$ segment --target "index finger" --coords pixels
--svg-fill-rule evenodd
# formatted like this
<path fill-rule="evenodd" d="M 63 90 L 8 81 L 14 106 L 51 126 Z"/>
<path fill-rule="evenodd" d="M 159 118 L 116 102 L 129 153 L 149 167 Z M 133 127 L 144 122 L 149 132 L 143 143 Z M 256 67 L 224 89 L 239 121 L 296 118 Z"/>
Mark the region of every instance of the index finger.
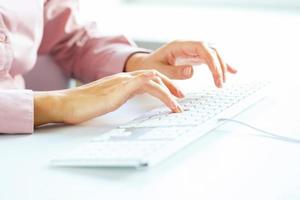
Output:
<path fill-rule="evenodd" d="M 216 57 L 215 59 L 216 55 L 213 55 L 213 50 L 204 43 L 202 42 L 197 42 L 196 46 L 195 44 L 196 51 L 199 55 L 200 56 L 204 56 L 204 58 L 211 72 L 216 86 L 218 87 L 222 87 L 223 79 L 224 79 L 220 64 L 217 59 Z"/>

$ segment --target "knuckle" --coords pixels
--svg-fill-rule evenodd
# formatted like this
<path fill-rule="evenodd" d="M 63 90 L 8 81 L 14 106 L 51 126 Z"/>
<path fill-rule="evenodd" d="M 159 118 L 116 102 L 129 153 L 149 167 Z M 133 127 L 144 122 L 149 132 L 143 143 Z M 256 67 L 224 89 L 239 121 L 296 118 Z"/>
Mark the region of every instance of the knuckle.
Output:
<path fill-rule="evenodd" d="M 158 74 L 159 73 L 156 69 L 152 69 L 151 72 L 154 74 Z"/>
<path fill-rule="evenodd" d="M 147 74 L 144 73 L 136 77 L 136 80 L 140 79 L 142 82 L 143 85 L 148 79 L 148 78 Z"/>
<path fill-rule="evenodd" d="M 155 76 L 157 76 L 159 72 L 155 69 L 151 69 L 149 70 L 145 73 L 150 73 L 154 75 Z"/>

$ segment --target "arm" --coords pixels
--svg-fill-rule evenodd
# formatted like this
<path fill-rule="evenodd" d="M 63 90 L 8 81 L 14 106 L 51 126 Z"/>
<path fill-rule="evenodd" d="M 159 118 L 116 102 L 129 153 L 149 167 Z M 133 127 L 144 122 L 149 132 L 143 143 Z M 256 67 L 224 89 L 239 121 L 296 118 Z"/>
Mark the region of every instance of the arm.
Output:
<path fill-rule="evenodd" d="M 50 53 L 58 65 L 61 66 L 69 77 L 73 77 L 82 81 L 85 83 L 93 81 L 103 77 L 124 71 L 124 66 L 128 58 L 133 54 L 137 52 L 149 52 L 146 50 L 137 48 L 134 43 L 130 41 L 124 36 L 101 36 L 93 25 L 83 26 L 79 24 L 76 18 L 78 11 L 78 4 L 77 0 L 49 0 L 45 6 L 45 19 L 44 34 L 39 53 Z"/>
<path fill-rule="evenodd" d="M 79 87 L 60 91 L 41 92 L 35 93 L 34 105 L 35 107 L 35 126 L 54 122 L 72 124 L 76 124 L 87 120 L 107 113 L 115 110 L 125 103 L 130 98 L 137 94 L 143 93 L 147 93 L 159 99 L 174 112 L 181 112 L 182 110 L 177 102 L 175 97 L 182 98 L 183 96 L 182 92 L 165 76 L 154 70 L 143 70 L 141 71 L 126 73 L 121 73 L 101 79 Z"/>
<path fill-rule="evenodd" d="M 222 87 L 223 83 L 225 83 L 227 75 L 227 72 L 233 74 L 237 72 L 237 70 L 227 64 L 221 56 L 219 52 L 216 48 L 211 46 L 206 43 L 199 41 L 174 41 L 164 45 L 153 52 L 149 54 L 145 54 L 141 53 L 135 54 L 129 59 L 126 65 L 125 70 L 129 72 L 132 71 L 147 69 L 155 69 L 166 75 L 170 78 L 175 79 L 187 79 L 192 77 L 193 73 L 193 65 L 206 64 L 211 72 L 214 82 L 217 87 Z"/>
<path fill-rule="evenodd" d="M 36 51 L 29 45 L 24 48 L 17 43 L 11 44 L 9 38 L 9 31 L 14 35 L 19 34 L 23 39 L 32 36 L 28 31 L 29 27 L 22 33 L 15 30 L 10 30 L 3 21 L 10 25 L 14 25 L 15 20 L 5 16 L 5 20 L 1 21 L 0 27 L 4 34 L 0 34 L 0 107 L 1 111 L 0 116 L 0 133 L 33 133 L 33 125 L 38 126 L 44 124 L 55 122 L 75 124 L 112 111 L 118 108 L 130 98 L 136 94 L 145 92 L 160 99 L 174 112 L 182 111 L 173 96 L 182 97 L 182 93 L 165 77 L 158 72 L 148 71 L 143 71 L 124 74 L 124 73 L 96 81 L 90 84 L 82 86 L 78 88 L 59 91 L 37 92 L 33 92 L 29 90 L 23 90 L 21 77 L 13 73 L 17 68 L 15 61 L 22 66 L 26 65 L 30 66 L 34 59 L 24 63 L 24 58 L 15 57 L 18 55 L 33 55 Z M 102 72 L 97 74 L 92 65 L 87 65 L 86 74 L 75 71 L 82 66 L 73 63 L 72 59 L 80 61 L 76 56 L 81 55 L 84 59 L 84 55 L 78 54 L 84 48 L 64 48 L 70 44 L 60 40 L 50 50 L 56 60 L 63 63 L 64 68 L 70 68 L 70 73 L 77 75 L 87 81 L 95 78 L 94 74 L 100 77 L 107 74 Z M 97 59 L 105 59 L 104 65 L 108 65 L 106 62 L 116 63 L 118 70 L 111 70 L 109 73 L 122 70 L 126 59 L 134 52 L 132 47 L 124 41 L 120 40 L 120 44 L 116 44 L 115 39 L 104 38 L 96 40 L 103 45 L 104 51 L 98 50 L 102 53 L 97 54 Z M 33 24 L 25 23 L 21 27 L 27 26 Z M 93 50 L 85 46 L 88 52 Z M 41 49 L 52 46 L 48 44 Z M 60 52 L 59 43 L 63 46 Z M 122 48 L 115 48 L 121 44 Z M 58 37 L 53 37 L 54 42 Z M 19 54 L 21 49 L 24 54 Z M 69 41 L 72 44 L 73 39 Z M 14 66 L 11 65 L 14 60 Z M 107 43 L 107 50 L 105 47 Z M 22 20 L 16 20 L 22 22 Z"/>
<path fill-rule="evenodd" d="M 16 47 L 11 41 L 11 28 L 15 25 L 10 13 L 3 11 L 3 7 L 0 11 L 0 133 L 33 133 L 33 91 L 27 90 L 17 89 L 22 82 L 22 78 L 19 76 L 14 76 L 14 77 L 10 74 L 12 70 L 12 65 L 13 59 L 16 59 L 14 50 Z"/>
<path fill-rule="evenodd" d="M 122 73 L 102 79 L 98 79 L 119 72 L 123 72 L 128 59 L 134 54 L 149 51 L 138 48 L 123 36 L 109 37 L 100 36 L 93 33 L 91 27 L 80 26 L 77 22 L 75 16 L 77 9 L 77 1 L 73 0 L 50 0 L 46 3 L 45 10 L 45 24 L 43 40 L 39 50 L 40 54 L 50 53 L 54 59 L 64 70 L 69 76 L 77 78 L 84 82 L 94 82 L 77 88 L 59 91 L 43 92 L 36 93 L 34 98 L 35 118 L 34 124 L 37 126 L 53 122 L 76 124 L 92 118 L 112 111 L 118 108 L 130 98 L 136 94 L 145 92 L 160 99 L 174 112 L 180 112 L 181 110 L 174 97 L 183 97 L 182 92 L 172 84 L 168 78 L 158 72 L 148 71 L 143 71 L 128 73 L 126 74 Z"/>

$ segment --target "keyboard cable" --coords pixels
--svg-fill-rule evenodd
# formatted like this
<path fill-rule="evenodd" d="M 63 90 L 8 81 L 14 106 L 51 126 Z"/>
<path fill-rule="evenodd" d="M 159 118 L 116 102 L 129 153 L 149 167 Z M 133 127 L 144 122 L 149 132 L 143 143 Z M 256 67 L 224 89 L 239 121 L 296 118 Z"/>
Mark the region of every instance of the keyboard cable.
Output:
<path fill-rule="evenodd" d="M 242 126 L 244 126 L 259 132 L 264 134 L 262 136 L 283 141 L 288 142 L 300 144 L 300 139 L 297 139 L 283 136 L 279 134 L 273 133 L 251 125 L 242 121 L 228 118 L 219 118 L 218 121 L 222 122 L 229 122 L 241 125 Z"/>

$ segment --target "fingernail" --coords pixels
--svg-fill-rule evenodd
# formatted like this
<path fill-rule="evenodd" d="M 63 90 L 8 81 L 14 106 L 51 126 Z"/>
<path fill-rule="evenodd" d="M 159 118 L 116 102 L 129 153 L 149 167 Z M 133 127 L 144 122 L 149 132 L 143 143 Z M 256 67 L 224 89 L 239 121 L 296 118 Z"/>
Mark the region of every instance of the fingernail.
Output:
<path fill-rule="evenodd" d="M 218 88 L 222 88 L 222 83 L 220 79 L 217 79 L 216 82 L 216 84 Z"/>
<path fill-rule="evenodd" d="M 182 107 L 178 104 L 177 105 L 177 112 L 183 112 L 183 111 Z"/>
<path fill-rule="evenodd" d="M 190 67 L 186 67 L 183 71 L 183 75 L 186 77 L 190 77 L 192 72 L 192 68 Z"/>
<path fill-rule="evenodd" d="M 179 97 L 184 98 L 185 96 L 182 91 L 178 89 L 177 92 Z"/>
<path fill-rule="evenodd" d="M 236 69 L 230 68 L 232 69 L 228 70 L 229 72 L 234 74 L 238 72 Z"/>

